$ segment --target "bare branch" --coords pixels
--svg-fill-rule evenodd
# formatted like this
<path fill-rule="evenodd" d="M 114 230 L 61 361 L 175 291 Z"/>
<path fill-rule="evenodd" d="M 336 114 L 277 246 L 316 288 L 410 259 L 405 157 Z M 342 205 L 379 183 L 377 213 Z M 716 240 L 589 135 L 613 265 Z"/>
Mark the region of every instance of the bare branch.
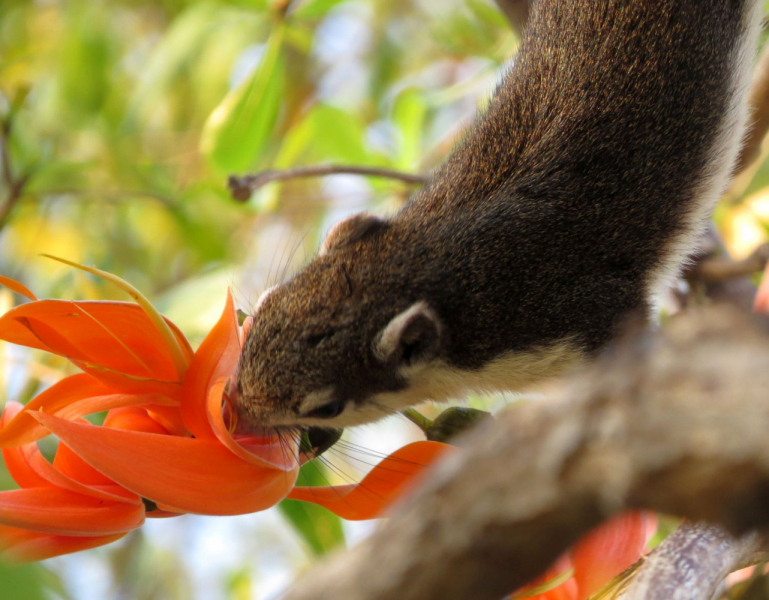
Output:
<path fill-rule="evenodd" d="M 740 277 L 749 276 L 764 269 L 769 258 L 769 244 L 762 244 L 747 258 L 740 260 L 735 260 L 723 255 L 719 256 L 711 255 L 698 262 L 687 274 L 688 278 L 693 278 L 703 282 L 721 282 Z"/>
<path fill-rule="evenodd" d="M 228 178 L 228 186 L 234 199 L 241 201 L 245 201 L 249 199 L 252 193 L 267 184 L 274 181 L 341 174 L 350 174 L 395 179 L 409 184 L 418 185 L 426 184 L 427 176 L 402 172 L 390 169 L 355 165 L 313 165 L 282 170 L 267 170 L 256 174 L 239 177 L 233 175 Z"/>
<path fill-rule="evenodd" d="M 0 231 L 4 228 L 7 223 L 14 208 L 23 195 L 24 189 L 29 179 L 29 174 L 14 177 L 8 146 L 11 127 L 10 121 L 6 120 L 0 123 L 0 167 L 2 167 L 3 176 L 3 180 L 7 189 L 7 195 L 0 205 Z"/>
<path fill-rule="evenodd" d="M 517 405 L 471 433 L 465 447 L 431 472 L 425 483 L 372 536 L 349 552 L 313 570 L 287 595 L 287 600 L 496 600 L 537 576 L 581 536 L 614 513 L 627 508 L 645 508 L 718 524 L 735 534 L 769 526 L 769 441 L 764 430 L 769 418 L 769 338 L 752 320 L 735 310 L 721 306 L 682 314 L 671 321 L 662 333 L 636 336 L 563 385 L 548 400 Z M 742 552 L 737 545 L 730 552 Z"/>

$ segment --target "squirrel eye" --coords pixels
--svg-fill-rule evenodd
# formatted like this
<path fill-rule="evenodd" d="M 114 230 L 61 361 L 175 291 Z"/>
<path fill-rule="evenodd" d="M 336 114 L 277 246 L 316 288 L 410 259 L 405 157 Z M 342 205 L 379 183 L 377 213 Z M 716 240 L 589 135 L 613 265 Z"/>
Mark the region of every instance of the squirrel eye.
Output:
<path fill-rule="evenodd" d="M 308 412 L 306 416 L 314 418 L 325 419 L 335 418 L 342 413 L 345 407 L 345 401 L 340 399 L 341 400 L 335 400 L 327 404 Z"/>

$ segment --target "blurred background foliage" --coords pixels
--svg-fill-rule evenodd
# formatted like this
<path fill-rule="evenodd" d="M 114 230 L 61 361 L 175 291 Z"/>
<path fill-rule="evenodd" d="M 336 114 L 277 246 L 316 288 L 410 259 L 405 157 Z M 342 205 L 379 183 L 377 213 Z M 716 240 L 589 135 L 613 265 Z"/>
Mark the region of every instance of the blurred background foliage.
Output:
<path fill-rule="evenodd" d="M 247 311 L 263 289 L 291 273 L 313 254 L 330 223 L 364 209 L 385 213 L 396 211 L 412 191 L 405 184 L 382 179 L 341 176 L 269 184 L 242 204 L 231 199 L 226 188 L 227 175 L 318 163 L 344 163 L 425 172 L 438 164 L 487 98 L 506 60 L 514 54 L 518 41 L 492 0 L 0 0 L 0 273 L 20 280 L 43 298 L 124 298 L 111 286 L 38 256 L 44 252 L 104 268 L 134 283 L 197 343 L 219 313 L 228 284 L 233 287 L 240 307 Z M 344 523 L 318 507 L 285 501 L 279 510 L 227 519 L 189 517 L 155 521 L 113 546 L 18 569 L 0 565 L 0 599 L 74 598 L 167 599 L 274 599 L 312 558 L 364 535 L 371 525 Z M 732 188 L 717 216 L 730 248 L 741 257 L 769 238 L 769 162 L 762 160 Z M 301 477 L 310 484 L 356 479 L 379 455 L 418 435 L 404 420 L 358 431 L 328 455 L 327 466 L 306 468 Z M 68 372 L 69 365 L 57 358 L 4 346 L 0 350 L 0 392 L 23 402 Z M 0 310 L 4 312 L 20 299 L 0 290 Z M 0 489 L 13 486 L 0 466 Z M 470 405 L 489 408 L 489 399 L 473 398 Z"/>
<path fill-rule="evenodd" d="M 396 210 L 412 191 L 406 184 L 382 179 L 341 176 L 269 184 L 246 202 L 232 201 L 226 188 L 227 175 L 316 163 L 342 163 L 423 172 L 438 164 L 485 99 L 518 41 L 491 0 L 0 0 L 0 273 L 20 280 L 41 297 L 126 299 L 111 286 L 38 256 L 44 252 L 107 269 L 138 286 L 197 343 L 211 326 L 222 305 L 227 285 L 233 287 L 239 306 L 247 311 L 263 289 L 289 275 L 315 252 L 325 230 L 340 217 L 365 209 L 387 213 Z M 261 599 L 277 597 L 294 575 L 314 557 L 365 535 L 371 524 L 347 524 L 319 507 L 286 501 L 276 511 L 225 519 L 187 517 L 153 522 L 113 546 L 18 569 L 0 564 L 0 598 Z M 320 465 L 304 469 L 302 479 L 313 484 L 354 480 L 384 453 L 419 435 L 404 419 L 353 434 Z M 64 360 L 7 346 L 0 348 L 0 397 L 26 401 L 70 370 Z M 21 300 L 0 290 L 0 311 Z M 0 489 L 14 486 L 0 466 Z"/>

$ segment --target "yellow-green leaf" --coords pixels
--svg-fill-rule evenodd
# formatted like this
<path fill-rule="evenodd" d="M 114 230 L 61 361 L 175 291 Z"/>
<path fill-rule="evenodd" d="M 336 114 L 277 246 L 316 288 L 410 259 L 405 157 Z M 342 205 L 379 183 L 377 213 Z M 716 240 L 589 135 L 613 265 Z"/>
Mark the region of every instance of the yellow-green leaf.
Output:
<path fill-rule="evenodd" d="M 242 84 L 230 91 L 209 117 L 203 129 L 200 142 L 200 150 L 216 168 L 226 172 L 241 171 L 253 166 L 261 156 L 273 132 L 278 119 L 284 87 L 283 25 L 272 32 L 259 66 Z"/>

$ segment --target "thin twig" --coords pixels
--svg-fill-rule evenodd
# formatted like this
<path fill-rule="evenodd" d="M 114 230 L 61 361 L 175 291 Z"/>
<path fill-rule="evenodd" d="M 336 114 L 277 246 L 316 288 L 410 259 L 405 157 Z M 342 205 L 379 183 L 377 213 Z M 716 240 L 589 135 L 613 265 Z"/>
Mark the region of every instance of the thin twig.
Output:
<path fill-rule="evenodd" d="M 422 185 L 429 179 L 423 175 L 407 173 L 391 169 L 354 165 L 312 165 L 281 170 L 267 170 L 255 174 L 238 177 L 233 175 L 229 177 L 228 184 L 232 197 L 240 201 L 247 201 L 254 191 L 271 182 L 283 180 L 341 174 L 350 174 L 394 179 L 413 185 Z"/>
<path fill-rule="evenodd" d="M 732 279 L 751 275 L 764 269 L 769 259 L 769 244 L 762 244 L 747 258 L 740 260 L 735 260 L 725 256 L 708 256 L 696 264 L 687 274 L 688 279 L 704 282 L 722 282 Z"/>
<path fill-rule="evenodd" d="M 3 178 L 8 191 L 7 196 L 0 206 L 0 231 L 5 227 L 15 206 L 21 198 L 25 187 L 30 178 L 30 174 L 23 174 L 15 179 L 8 149 L 11 126 L 10 121 L 4 120 L 0 127 L 0 162 L 3 172 Z"/>

